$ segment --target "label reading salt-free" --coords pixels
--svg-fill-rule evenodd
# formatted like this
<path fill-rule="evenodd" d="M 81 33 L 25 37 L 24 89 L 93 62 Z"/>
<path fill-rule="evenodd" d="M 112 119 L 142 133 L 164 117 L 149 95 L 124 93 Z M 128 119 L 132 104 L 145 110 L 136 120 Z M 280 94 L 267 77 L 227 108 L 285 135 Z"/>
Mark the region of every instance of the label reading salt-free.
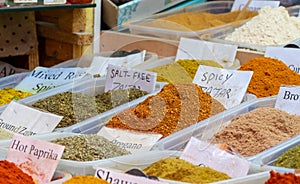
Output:
<path fill-rule="evenodd" d="M 158 181 L 149 179 L 144 177 L 137 176 L 121 173 L 111 170 L 104 168 L 98 168 L 95 173 L 95 177 L 108 181 L 110 183 L 121 183 L 143 184 L 167 184 L 164 182 Z"/>
<path fill-rule="evenodd" d="M 275 108 L 282 110 L 291 114 L 293 114 L 300 115 L 300 110 L 299 112 L 300 104 L 300 86 L 281 86 L 278 94 L 277 97 L 275 105 Z"/>
<path fill-rule="evenodd" d="M 118 146 L 127 150 L 131 152 L 131 153 L 135 153 L 143 151 L 149 151 L 153 146 L 162 136 L 161 134 L 149 134 L 118 129 L 110 128 L 104 126 L 97 134 L 104 137 L 110 141 Z"/>
<path fill-rule="evenodd" d="M 253 11 L 257 11 L 261 9 L 261 8 L 265 6 L 269 6 L 273 8 L 278 7 L 280 3 L 280 1 L 252 1 L 249 5 L 247 9 Z M 247 4 L 248 0 L 235 0 L 232 7 L 231 11 L 242 10 L 246 4 Z"/>
<path fill-rule="evenodd" d="M 292 70 L 298 73 L 300 73 L 300 63 L 299 61 L 300 49 L 295 48 L 291 48 L 273 47 L 268 47 L 267 46 L 266 51 L 264 56 L 274 58 L 282 61 Z"/>
<path fill-rule="evenodd" d="M 135 66 L 144 62 L 146 52 L 145 50 L 143 51 L 135 54 L 131 54 L 127 56 L 123 57 L 112 57 L 96 56 L 94 57 L 90 66 L 87 72 L 93 75 L 100 75 L 100 77 L 104 77 L 105 76 L 107 72 L 107 68 L 109 64 L 114 64 L 112 65 L 127 67 L 131 67 Z"/>
<path fill-rule="evenodd" d="M 35 179 L 39 181 L 39 183 L 46 183 L 50 182 L 62 155 L 64 150 L 64 146 L 59 145 L 45 141 L 40 140 L 16 134 L 12 139 L 6 159 L 11 162 L 13 162 L 20 168 L 25 172 L 30 175 Z"/>
<path fill-rule="evenodd" d="M 150 72 L 142 70 L 138 70 L 130 69 L 126 67 L 117 66 L 109 64 L 107 70 L 105 89 L 106 92 L 110 90 L 121 90 L 126 89 L 133 88 L 149 92 L 150 93 L 154 91 L 155 89 L 156 79 L 157 73 L 153 72 Z"/>
<path fill-rule="evenodd" d="M 182 59 L 189 59 L 208 60 L 212 60 L 218 63 L 224 67 L 225 68 L 227 68 L 233 66 L 237 50 L 237 46 L 235 45 L 216 43 L 206 41 L 187 38 L 185 38 L 181 37 L 176 56 L 176 61 Z"/>
<path fill-rule="evenodd" d="M 33 94 L 48 90 L 61 85 L 83 77 L 86 73 L 86 69 L 82 68 L 54 68 L 36 67 L 30 74 L 30 75 L 23 79 L 15 88 L 15 89 L 27 92 L 33 93 Z"/>
<path fill-rule="evenodd" d="M 243 158 L 229 153 L 225 151 L 220 149 L 213 144 L 208 142 L 204 142 L 197 139 L 192 136 L 184 150 L 180 158 L 189 162 L 196 165 L 203 166 L 207 166 L 218 171 L 223 172 L 229 175 L 230 177 L 235 178 L 239 177 L 246 176 L 248 172 L 250 166 L 250 162 Z"/>
<path fill-rule="evenodd" d="M 26 136 L 31 136 L 33 135 L 52 132 L 64 116 L 60 116 L 46 112 L 40 111 L 36 109 L 20 104 L 14 101 L 11 101 L 0 116 L 0 128 L 5 130 L 14 134 L 20 134 Z"/>
<path fill-rule="evenodd" d="M 193 83 L 197 84 L 202 87 L 203 91 L 209 94 L 214 98 L 218 100 L 223 104 L 226 109 L 228 109 L 241 103 L 251 79 L 253 72 L 251 71 L 245 71 L 231 70 L 223 69 L 201 65 L 200 65 L 194 78 Z"/>

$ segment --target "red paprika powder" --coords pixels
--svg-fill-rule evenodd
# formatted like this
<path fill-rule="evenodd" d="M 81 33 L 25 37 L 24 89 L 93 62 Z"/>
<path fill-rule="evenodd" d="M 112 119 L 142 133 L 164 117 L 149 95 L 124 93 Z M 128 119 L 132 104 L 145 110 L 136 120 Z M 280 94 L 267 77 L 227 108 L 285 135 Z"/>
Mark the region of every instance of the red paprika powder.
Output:
<path fill-rule="evenodd" d="M 32 177 L 25 173 L 13 163 L 5 160 L 1 160 L 3 161 L 0 161 L 0 183 L 11 184 L 34 184 L 34 181 Z"/>
<path fill-rule="evenodd" d="M 296 176 L 295 174 L 291 173 L 286 173 L 282 174 L 277 172 L 277 173 L 273 171 L 270 171 L 270 178 L 264 183 L 267 184 L 300 184 L 300 176 Z"/>

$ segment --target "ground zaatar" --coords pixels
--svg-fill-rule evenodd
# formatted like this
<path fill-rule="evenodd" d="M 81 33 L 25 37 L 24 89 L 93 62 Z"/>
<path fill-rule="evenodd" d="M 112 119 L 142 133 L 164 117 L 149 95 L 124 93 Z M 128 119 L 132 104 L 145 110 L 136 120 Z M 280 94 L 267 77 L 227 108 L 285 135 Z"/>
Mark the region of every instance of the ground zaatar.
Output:
<path fill-rule="evenodd" d="M 122 104 L 136 99 L 147 94 L 147 92 L 136 89 L 129 89 L 127 90 L 119 90 L 111 91 L 94 96 L 90 96 L 82 93 L 76 92 L 66 92 L 60 93 L 38 101 L 32 104 L 32 106 L 55 114 L 63 116 L 63 118 L 56 128 L 62 128 L 70 126 L 96 115 L 102 113 Z"/>
<path fill-rule="evenodd" d="M 103 137 L 95 134 L 81 134 L 83 135 L 78 135 L 61 138 L 56 139 L 51 141 L 51 142 L 65 146 L 64 152 L 62 156 L 62 160 L 63 159 L 78 161 L 89 161 L 105 159 L 124 155 L 130 154 L 130 152 L 124 149 L 119 147 Z"/>

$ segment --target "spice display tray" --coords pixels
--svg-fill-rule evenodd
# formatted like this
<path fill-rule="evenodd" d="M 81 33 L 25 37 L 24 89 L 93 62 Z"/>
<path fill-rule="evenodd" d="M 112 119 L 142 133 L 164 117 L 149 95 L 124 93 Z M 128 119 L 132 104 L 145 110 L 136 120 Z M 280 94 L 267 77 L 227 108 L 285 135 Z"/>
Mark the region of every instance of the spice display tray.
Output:
<path fill-rule="evenodd" d="M 258 99 L 251 101 L 245 102 L 237 106 L 226 111 L 222 112 L 218 114 L 191 126 L 181 131 L 173 133 L 173 134 L 163 139 L 156 144 L 157 147 L 154 149 L 165 150 L 179 150 L 183 149 L 191 137 L 195 137 L 201 140 L 206 141 L 210 140 L 216 133 L 220 131 L 229 124 L 230 124 L 231 120 L 240 115 L 251 111 L 258 108 L 265 107 L 275 107 L 276 97 L 269 97 L 265 98 Z M 270 148 L 262 152 L 253 156 L 246 157 L 249 161 L 253 161 L 264 153 L 271 148 Z M 278 144 L 279 147 L 285 145 L 287 141 L 291 139 L 285 141 Z"/>
<path fill-rule="evenodd" d="M 93 96 L 104 93 L 105 85 L 105 78 L 90 78 L 88 79 L 84 79 L 76 81 L 71 84 L 60 87 L 55 88 L 55 90 L 48 91 L 42 92 L 33 96 L 27 98 L 22 101 L 25 104 L 29 105 L 34 103 L 38 101 L 57 94 L 60 93 L 69 91 L 72 92 L 79 92 L 84 94 Z M 156 83 L 155 91 L 142 97 L 127 103 L 121 105 L 110 110 L 97 115 L 93 117 L 89 118 L 71 126 L 63 128 L 58 128 L 54 130 L 56 131 L 67 132 L 71 132 L 70 129 L 73 129 L 78 127 L 79 126 L 84 126 L 88 124 L 92 121 L 96 121 L 98 125 L 98 123 L 100 118 L 106 117 L 113 114 L 120 109 L 124 110 L 133 104 L 135 105 L 149 96 L 161 90 L 165 83 L 159 83 Z"/>
<path fill-rule="evenodd" d="M 47 184 L 61 184 L 61 183 L 66 181 L 72 178 L 72 175 L 70 173 L 63 171 L 58 170 L 56 171 L 55 172 L 52 178 L 53 178 L 53 181 L 52 181 Z"/>
<path fill-rule="evenodd" d="M 261 52 L 265 52 L 268 46 L 263 46 L 252 44 L 245 43 L 232 41 L 228 40 L 224 40 L 226 39 L 224 38 L 233 32 L 238 28 L 245 24 L 247 21 L 243 20 L 245 21 L 240 21 L 234 24 L 226 25 L 218 29 L 213 30 L 207 33 L 200 35 L 201 39 L 209 41 L 227 44 L 237 45 L 240 48 L 248 49 Z M 300 6 L 292 6 L 287 8 L 286 9 L 291 17 L 292 16 L 298 17 L 299 15 Z M 281 47 L 284 45 L 276 45 L 276 46 Z M 275 45 L 268 45 L 270 46 L 274 46 Z"/>
<path fill-rule="evenodd" d="M 289 168 L 285 168 L 281 167 L 273 166 L 273 164 L 278 158 L 281 155 L 286 151 L 289 149 L 294 147 L 300 145 L 300 135 L 286 142 L 286 144 L 276 146 L 266 152 L 259 157 L 254 160 L 253 162 L 259 165 L 264 168 L 268 169 L 269 170 L 274 170 L 278 172 L 290 172 L 294 173 L 295 171 L 295 169 Z"/>
<path fill-rule="evenodd" d="M 264 171 L 264 172 L 252 174 L 247 176 L 233 179 L 221 181 L 220 182 L 216 182 L 213 184 L 265 184 L 265 180 L 266 181 L 270 178 L 270 174 L 269 171 Z"/>
<path fill-rule="evenodd" d="M 175 40 L 179 40 L 180 38 L 181 37 L 200 38 L 201 35 L 218 29 L 224 27 L 225 25 L 220 26 L 198 31 L 192 31 L 189 29 L 185 28 L 186 31 L 179 31 L 168 29 L 152 27 L 143 25 L 144 23 L 148 22 L 171 15 L 187 12 L 196 12 L 219 13 L 225 13 L 230 12 L 233 4 L 233 1 L 214 1 L 216 2 L 211 1 L 213 2 L 208 2 L 195 5 L 184 8 L 172 10 L 147 17 L 147 18 L 140 20 L 129 22 L 128 26 L 130 33 L 135 34 L 141 35 L 150 36 Z M 178 27 L 180 26 L 178 23 Z"/>
<path fill-rule="evenodd" d="M 127 171 L 133 168 L 143 169 L 145 168 L 151 164 L 164 158 L 169 158 L 180 157 L 180 156 L 182 152 L 178 151 L 166 150 L 153 150 L 153 151 L 137 153 L 120 157 L 117 157 L 110 159 L 110 162 L 100 162 L 96 164 L 93 166 L 95 170 L 98 168 L 106 168 L 123 172 Z M 251 164 L 249 169 L 248 176 L 245 176 L 246 180 L 249 176 L 252 179 L 258 176 L 262 175 L 262 173 L 269 173 L 269 171 L 267 170 L 259 169 L 258 170 L 256 165 L 255 164 Z M 215 182 L 215 184 L 228 183 L 234 183 L 239 178 L 235 178 L 235 179 L 226 180 L 218 182 Z M 160 180 L 170 183 L 185 184 L 185 182 L 181 182 L 169 180 L 161 179 Z M 240 178 L 244 180 L 244 177 Z M 266 177 L 267 178 L 270 176 Z"/>

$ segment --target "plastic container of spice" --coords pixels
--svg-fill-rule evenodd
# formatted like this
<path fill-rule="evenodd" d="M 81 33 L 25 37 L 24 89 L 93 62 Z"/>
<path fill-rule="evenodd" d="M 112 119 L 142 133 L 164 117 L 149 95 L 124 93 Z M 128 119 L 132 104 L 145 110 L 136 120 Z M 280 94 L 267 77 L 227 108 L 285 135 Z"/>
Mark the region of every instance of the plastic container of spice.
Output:
<path fill-rule="evenodd" d="M 165 38 L 169 39 L 178 40 L 182 37 L 199 38 L 201 35 L 220 28 L 224 27 L 225 25 L 210 28 L 202 30 L 194 31 L 178 24 L 174 23 L 172 26 L 176 27 L 176 29 L 180 28 L 183 30 L 175 30 L 164 28 L 158 27 L 160 26 L 155 27 L 151 27 L 144 24 L 150 23 L 152 21 L 159 21 L 156 23 L 164 25 L 165 23 L 164 21 L 160 21 L 160 19 L 168 16 L 186 12 L 194 12 L 192 13 L 201 12 L 216 14 L 225 13 L 231 12 L 231 10 L 233 3 L 232 1 L 214 1 L 208 2 L 195 5 L 183 8 L 172 10 L 154 15 L 148 17 L 144 19 L 130 22 L 128 25 L 130 33 L 135 34 L 148 36 L 152 36 L 161 38 Z"/>
<path fill-rule="evenodd" d="M 300 135 L 286 142 L 286 144 L 276 146 L 267 151 L 263 154 L 257 158 L 253 161 L 254 163 L 259 165 L 263 168 L 265 168 L 268 170 L 274 170 L 278 172 L 284 173 L 285 172 L 290 172 L 294 173 L 295 171 L 295 169 L 289 168 L 285 168 L 281 167 L 273 166 L 274 163 L 278 158 L 280 156 L 289 149 L 294 147 L 300 145 Z"/>
<path fill-rule="evenodd" d="M 79 80 L 78 81 L 71 84 L 60 87 L 55 88 L 54 90 L 42 92 L 31 97 L 26 98 L 22 102 L 25 104 L 29 105 L 34 103 L 38 101 L 57 94 L 65 92 L 79 92 L 86 95 L 93 96 L 104 93 L 105 85 L 105 79 L 103 78 L 91 78 L 87 79 Z M 165 83 L 158 82 L 156 85 L 154 93 L 151 93 L 140 98 L 134 100 L 128 103 L 126 103 L 112 109 L 97 115 L 89 118 L 73 125 L 68 127 L 62 128 L 56 128 L 55 131 L 68 132 L 72 132 L 69 130 L 75 129 L 80 126 L 84 126 L 89 125 L 93 122 L 97 122 L 98 125 L 99 123 L 99 119 L 115 114 L 118 110 L 123 110 L 134 104 L 135 105 L 147 98 L 149 96 L 160 91 Z"/>
<path fill-rule="evenodd" d="M 52 178 L 52 181 L 47 184 L 61 184 L 61 183 L 66 181 L 72 178 L 72 175 L 70 173 L 63 171 L 58 170 L 56 171 L 55 172 Z"/>
<path fill-rule="evenodd" d="M 263 46 L 252 44 L 244 43 L 240 42 L 236 42 L 228 40 L 225 40 L 225 37 L 232 33 L 238 28 L 245 24 L 248 21 L 240 21 L 238 22 L 230 25 L 226 25 L 218 29 L 212 30 L 211 31 L 201 35 L 200 38 L 206 40 L 221 43 L 227 44 L 238 45 L 239 48 L 244 49 L 248 49 L 260 52 L 265 52 L 267 46 Z M 300 6 L 299 5 L 297 6 L 293 6 L 286 8 L 290 16 L 298 17 L 299 15 Z M 276 46 L 282 47 L 285 45 L 278 45 Z M 269 46 L 273 46 L 275 45 L 271 45 Z"/>
<path fill-rule="evenodd" d="M 211 139 L 215 134 L 223 129 L 232 122 L 230 121 L 238 116 L 249 112 L 255 109 L 263 107 L 275 107 L 276 97 L 271 97 L 265 98 L 258 99 L 240 104 L 240 105 L 230 109 L 226 111 L 224 111 L 201 122 L 190 126 L 180 131 L 176 132 L 169 136 L 163 139 L 156 144 L 156 147 L 152 149 L 169 150 L 180 150 L 184 148 L 184 147 L 192 136 L 197 138 L 201 140 L 207 141 Z M 250 161 L 252 161 L 258 158 L 272 148 L 270 148 L 255 155 L 246 158 Z M 291 138 L 278 144 L 278 147 L 285 145 L 287 141 L 289 141 L 292 137 Z"/>

